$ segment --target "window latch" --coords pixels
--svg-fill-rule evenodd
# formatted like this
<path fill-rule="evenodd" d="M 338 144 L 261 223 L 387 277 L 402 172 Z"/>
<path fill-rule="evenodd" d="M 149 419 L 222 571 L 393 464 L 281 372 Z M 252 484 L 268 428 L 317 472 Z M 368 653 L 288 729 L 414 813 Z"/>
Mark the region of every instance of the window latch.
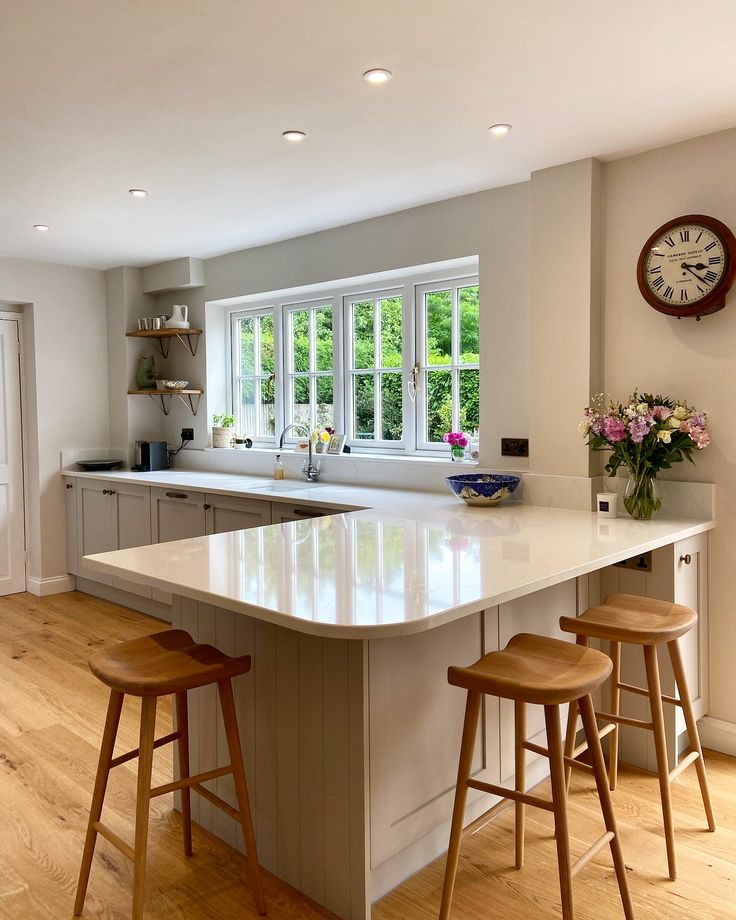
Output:
<path fill-rule="evenodd" d="M 420 370 L 420 366 L 416 364 L 410 369 L 409 379 L 407 383 L 408 396 L 413 403 L 416 398 L 418 387 L 418 381 Z"/>

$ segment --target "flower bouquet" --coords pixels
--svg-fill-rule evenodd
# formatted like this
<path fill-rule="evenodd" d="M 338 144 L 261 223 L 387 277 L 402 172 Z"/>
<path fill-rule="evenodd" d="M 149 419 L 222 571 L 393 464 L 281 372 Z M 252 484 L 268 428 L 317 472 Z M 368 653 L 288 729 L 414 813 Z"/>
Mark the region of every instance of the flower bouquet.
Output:
<path fill-rule="evenodd" d="M 633 518 L 648 519 L 661 508 L 661 499 L 656 495 L 655 482 L 657 472 L 685 459 L 693 463 L 692 452 L 706 448 L 710 441 L 706 413 L 697 411 L 688 405 L 663 396 L 639 393 L 635 390 L 626 405 L 607 402 L 603 394 L 594 397 L 579 428 L 591 450 L 612 452 L 605 468 L 610 476 L 614 476 L 621 465 L 627 466 L 630 474 L 623 501 L 627 511 Z"/>
<path fill-rule="evenodd" d="M 465 457 L 465 450 L 469 443 L 469 440 L 463 432 L 448 432 L 443 435 L 442 441 L 450 445 L 451 453 L 451 457 L 453 461 L 462 461 Z"/>

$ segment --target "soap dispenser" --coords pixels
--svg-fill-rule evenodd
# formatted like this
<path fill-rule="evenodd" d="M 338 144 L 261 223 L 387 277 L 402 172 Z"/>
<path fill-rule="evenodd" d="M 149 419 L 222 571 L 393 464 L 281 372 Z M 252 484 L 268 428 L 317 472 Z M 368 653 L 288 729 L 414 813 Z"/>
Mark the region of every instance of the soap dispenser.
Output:
<path fill-rule="evenodd" d="M 273 476 L 274 480 L 282 480 L 285 478 L 284 473 L 284 466 L 279 453 L 276 457 L 273 468 Z"/>

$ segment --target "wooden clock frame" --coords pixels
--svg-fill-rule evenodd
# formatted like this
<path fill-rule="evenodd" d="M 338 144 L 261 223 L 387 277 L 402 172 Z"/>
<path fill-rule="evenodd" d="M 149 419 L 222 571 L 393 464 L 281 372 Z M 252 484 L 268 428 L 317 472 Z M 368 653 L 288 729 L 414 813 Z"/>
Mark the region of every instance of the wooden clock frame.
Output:
<path fill-rule="evenodd" d="M 644 245 L 638 259 L 636 273 L 638 286 L 642 296 L 651 307 L 664 314 L 678 317 L 699 317 L 717 312 L 725 306 L 725 299 L 736 278 L 736 238 L 730 229 L 718 219 L 704 215 L 692 214 L 678 217 L 668 221 L 652 233 Z M 685 224 L 694 224 L 707 227 L 721 240 L 724 250 L 725 267 L 723 275 L 718 285 L 708 294 L 698 302 L 681 308 L 662 302 L 652 293 L 645 280 L 647 258 L 655 241 L 674 228 Z"/>

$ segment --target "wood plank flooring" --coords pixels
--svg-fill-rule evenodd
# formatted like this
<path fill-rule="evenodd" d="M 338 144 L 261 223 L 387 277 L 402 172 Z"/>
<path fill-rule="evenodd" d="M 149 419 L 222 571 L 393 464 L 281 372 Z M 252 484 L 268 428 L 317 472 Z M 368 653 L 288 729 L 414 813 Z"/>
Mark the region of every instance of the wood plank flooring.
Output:
<path fill-rule="evenodd" d="M 130 610 L 78 593 L 39 598 L 24 594 L 0 599 L 0 799 L 3 809 L 0 825 L 0 920 L 67 920 L 70 916 L 107 697 L 106 691 L 87 670 L 86 661 L 91 648 L 160 630 L 162 623 Z M 716 834 L 707 833 L 693 770 L 673 785 L 679 880 L 668 882 L 656 779 L 647 774 L 623 768 L 615 801 L 637 920 L 727 920 L 736 918 L 736 761 L 721 754 L 706 755 L 718 826 Z M 551 920 L 560 916 L 551 816 L 529 808 L 527 823 L 527 863 L 520 873 L 513 869 L 513 810 L 506 811 L 463 844 L 452 920 Z M 152 801 L 146 908 L 146 920 L 254 920 L 257 916 L 248 885 L 245 859 L 217 839 L 195 826 L 193 859 L 186 861 L 181 852 L 180 820 L 168 795 Z M 98 842 L 84 917 L 124 920 L 130 916 L 131 864 L 105 841 Z M 428 920 L 437 916 L 444 863 L 440 858 L 373 907 L 373 920 Z M 603 853 L 575 880 L 576 920 L 619 920 L 622 914 L 608 853 Z M 573 851 L 579 854 L 602 830 L 595 797 L 586 776 L 575 776 L 570 803 Z M 129 841 L 133 836 L 135 763 L 117 768 L 109 786 L 106 815 L 113 829 Z M 308 920 L 332 916 L 283 883 L 266 874 L 266 892 L 271 920 Z M 117 751 L 137 746 L 138 713 L 134 702 L 126 702 Z M 170 748 L 155 754 L 154 783 L 165 783 L 171 779 Z M 170 731 L 170 707 L 161 704 L 158 733 Z"/>

